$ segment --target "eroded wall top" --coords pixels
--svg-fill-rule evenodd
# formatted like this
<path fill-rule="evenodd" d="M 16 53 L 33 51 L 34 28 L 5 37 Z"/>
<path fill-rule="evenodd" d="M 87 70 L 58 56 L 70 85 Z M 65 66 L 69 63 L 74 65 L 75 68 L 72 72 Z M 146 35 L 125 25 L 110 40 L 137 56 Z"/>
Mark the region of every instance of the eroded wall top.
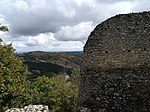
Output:
<path fill-rule="evenodd" d="M 123 14 L 117 15 L 113 17 L 108 19 L 97 26 L 96 27 L 91 33 L 84 48 L 84 66 L 90 69 L 101 69 L 122 68 L 132 68 L 139 67 L 143 66 L 150 67 L 150 12 L 143 12 L 141 13 L 137 13 Z"/>

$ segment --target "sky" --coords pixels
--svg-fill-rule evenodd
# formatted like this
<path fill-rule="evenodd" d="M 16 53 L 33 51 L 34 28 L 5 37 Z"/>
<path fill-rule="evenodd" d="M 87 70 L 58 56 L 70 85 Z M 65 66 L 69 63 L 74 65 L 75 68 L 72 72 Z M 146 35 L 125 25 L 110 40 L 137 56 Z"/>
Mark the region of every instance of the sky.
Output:
<path fill-rule="evenodd" d="M 5 33 L 0 31 L 0 38 L 2 38 L 7 45 L 11 43 L 16 50 L 16 52 L 42 51 L 49 51 L 53 52 L 66 51 L 82 51 L 85 44 L 90 33 L 95 27 L 95 26 L 99 24 L 103 21 L 117 14 L 122 14 L 135 12 L 148 11 L 150 10 L 150 0 L 0 0 L 0 23 L 9 27 L 9 32 Z"/>

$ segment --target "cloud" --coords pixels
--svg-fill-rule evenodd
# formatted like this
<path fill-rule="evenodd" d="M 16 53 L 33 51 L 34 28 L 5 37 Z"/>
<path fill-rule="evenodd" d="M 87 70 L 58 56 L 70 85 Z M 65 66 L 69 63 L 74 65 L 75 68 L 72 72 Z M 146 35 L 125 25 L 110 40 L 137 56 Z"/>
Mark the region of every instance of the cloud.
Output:
<path fill-rule="evenodd" d="M 96 0 L 96 2 L 100 3 L 104 3 L 108 4 L 111 3 L 109 4 L 115 3 L 126 2 L 130 2 L 135 0 Z"/>
<path fill-rule="evenodd" d="M 87 39 L 89 34 L 93 29 L 96 25 L 100 23 L 106 19 L 117 14 L 124 13 L 128 13 L 146 10 L 150 10 L 149 0 L 0 0 L 0 8 L 1 6 L 0 15 L 0 21 L 3 24 L 8 24 L 10 29 L 10 35 L 7 33 L 0 33 L 6 43 L 13 43 L 13 45 L 17 51 L 45 50 L 47 51 L 64 50 L 81 50 L 85 43 Z"/>
<path fill-rule="evenodd" d="M 103 4 L 104 0 L 101 0 L 101 2 L 98 2 L 94 0 L 66 0 L 44 0 L 40 1 L 34 0 L 1 0 L 0 2 L 0 6 L 2 10 L 0 10 L 0 13 L 4 15 L 5 16 L 5 20 L 9 22 L 10 27 L 10 31 L 14 34 L 21 35 L 37 35 L 41 33 L 45 33 L 50 32 L 55 33 L 59 31 L 61 27 L 66 26 L 73 26 L 83 22 L 91 21 L 96 24 L 96 23 L 101 21 L 104 18 L 109 17 L 106 15 L 114 14 L 116 10 L 117 12 L 119 9 L 112 8 L 114 4 L 108 4 L 110 2 L 112 2 L 112 0 L 106 0 L 105 3 L 107 3 L 107 4 Z M 119 3 L 119 0 L 115 1 Z M 8 5 L 3 5 L 3 4 L 7 4 Z M 128 1 L 130 0 L 126 0 L 124 1 Z M 107 11 L 106 9 L 107 6 Z"/>
<path fill-rule="evenodd" d="M 83 40 L 87 39 L 88 36 L 91 30 L 92 31 L 93 29 L 92 22 L 81 22 L 81 23 L 74 26 L 66 26 L 61 28 L 58 32 L 54 34 L 54 37 L 59 41 L 85 41 Z"/>
<path fill-rule="evenodd" d="M 75 10 L 73 6 L 73 3 L 68 0 L 63 1 L 57 0 L 44 0 L 40 1 L 34 0 L 1 0 L 0 3 L 1 4 L 7 4 L 7 7 L 2 5 L 0 5 L 1 6 L 3 10 L 0 11 L 4 16 L 5 14 L 5 19 L 9 22 L 12 33 L 14 33 L 20 35 L 36 35 L 39 33 L 51 32 L 55 32 L 62 26 L 69 24 L 74 24 L 73 20 L 72 19 L 75 14 Z"/>
<path fill-rule="evenodd" d="M 0 17 L 0 22 L 1 24 L 4 20 L 5 19 L 1 17 L 1 14 Z"/>
<path fill-rule="evenodd" d="M 3 35 L 3 40 L 8 44 L 12 43 L 12 44 L 16 50 L 16 52 L 21 52 L 38 51 L 55 51 L 53 52 L 60 51 L 79 51 L 83 50 L 83 48 L 84 44 L 80 41 L 59 41 L 55 39 L 53 34 L 51 33 L 46 33 L 48 34 L 42 33 L 36 36 L 23 36 L 16 38 L 11 37 L 8 33 L 4 35 L 3 34 L 5 33 L 0 32 L 0 36 Z"/>
<path fill-rule="evenodd" d="M 134 3 L 132 6 L 132 9 L 134 12 L 138 12 L 141 11 L 139 12 L 144 11 L 150 11 L 150 7 L 149 0 L 138 0 L 135 2 Z"/>

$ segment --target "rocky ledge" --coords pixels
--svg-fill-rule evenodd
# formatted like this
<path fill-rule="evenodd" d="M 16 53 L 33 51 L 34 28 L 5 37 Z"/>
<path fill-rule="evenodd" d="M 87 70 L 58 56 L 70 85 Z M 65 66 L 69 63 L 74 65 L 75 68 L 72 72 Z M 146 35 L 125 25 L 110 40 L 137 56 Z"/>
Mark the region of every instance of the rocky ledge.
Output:
<path fill-rule="evenodd" d="M 40 105 L 28 105 L 30 106 L 26 106 L 23 108 L 12 108 L 5 111 L 6 112 L 49 112 L 48 106 Z"/>

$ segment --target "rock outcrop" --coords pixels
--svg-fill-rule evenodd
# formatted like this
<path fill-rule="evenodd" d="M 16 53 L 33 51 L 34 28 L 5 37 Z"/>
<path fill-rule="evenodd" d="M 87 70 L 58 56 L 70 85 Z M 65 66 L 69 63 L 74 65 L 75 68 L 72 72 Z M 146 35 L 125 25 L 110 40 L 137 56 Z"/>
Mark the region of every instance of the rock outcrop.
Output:
<path fill-rule="evenodd" d="M 83 67 L 82 65 L 80 81 L 79 94 L 78 108 L 79 112 L 150 112 L 150 12 L 142 12 L 140 13 L 120 14 L 108 19 L 97 26 L 91 33 L 84 48 Z"/>
<path fill-rule="evenodd" d="M 49 112 L 48 106 L 40 105 L 28 105 L 30 106 L 26 106 L 23 108 L 12 108 L 5 111 L 6 112 Z"/>

